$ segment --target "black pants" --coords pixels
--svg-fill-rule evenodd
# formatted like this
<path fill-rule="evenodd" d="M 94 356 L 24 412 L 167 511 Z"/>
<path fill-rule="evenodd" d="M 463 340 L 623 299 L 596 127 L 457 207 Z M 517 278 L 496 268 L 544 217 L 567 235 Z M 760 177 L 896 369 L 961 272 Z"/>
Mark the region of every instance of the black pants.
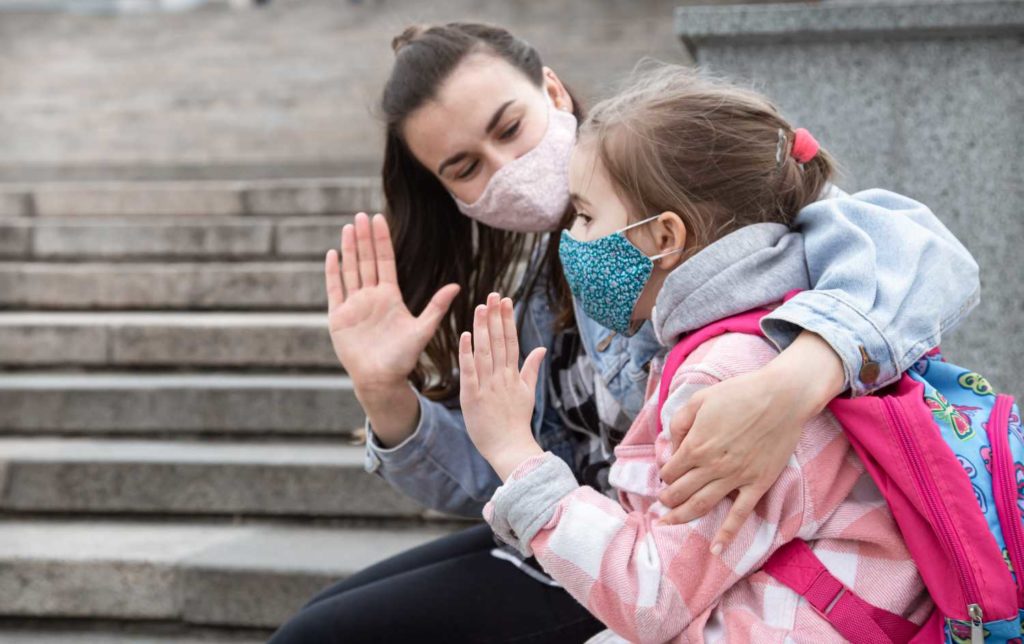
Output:
<path fill-rule="evenodd" d="M 495 544 L 489 526 L 482 524 L 428 543 L 378 563 L 322 591 L 273 635 L 270 644 L 394 643 L 419 642 L 560 643 L 583 642 L 605 627 L 562 588 L 551 587 L 529 576 L 510 563 L 489 554 Z"/>

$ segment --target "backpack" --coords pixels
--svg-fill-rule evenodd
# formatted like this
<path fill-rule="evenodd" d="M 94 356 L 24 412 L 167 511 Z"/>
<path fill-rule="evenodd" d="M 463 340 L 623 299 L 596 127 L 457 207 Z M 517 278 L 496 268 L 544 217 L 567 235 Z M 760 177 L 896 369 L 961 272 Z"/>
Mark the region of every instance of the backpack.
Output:
<path fill-rule="evenodd" d="M 1014 571 L 1024 569 L 1024 437 L 1019 410 L 1010 396 L 997 394 L 981 375 L 944 361 L 937 348 L 918 361 L 898 382 L 870 396 L 836 399 L 827 406 L 844 428 L 845 435 L 884 496 L 936 608 L 922 626 L 869 604 L 855 595 L 825 568 L 805 541 L 795 540 L 774 553 L 762 569 L 806 599 L 843 637 L 854 643 L 1020 643 L 1024 585 Z M 660 382 L 657 417 L 668 397 L 670 381 L 687 356 L 707 339 L 730 332 L 764 336 L 759 323 L 769 310 L 759 309 L 719 321 L 687 335 L 668 353 Z"/>

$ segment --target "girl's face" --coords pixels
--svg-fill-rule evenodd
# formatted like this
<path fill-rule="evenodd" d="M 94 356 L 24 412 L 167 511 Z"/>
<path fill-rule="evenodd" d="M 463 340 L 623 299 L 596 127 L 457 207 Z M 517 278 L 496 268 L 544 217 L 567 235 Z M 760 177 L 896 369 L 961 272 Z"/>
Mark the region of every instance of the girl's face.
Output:
<path fill-rule="evenodd" d="M 570 197 L 576 213 L 568 232 L 579 241 L 592 241 L 611 234 L 647 217 L 645 213 L 631 213 L 631 208 L 620 196 L 599 155 L 594 142 L 584 139 L 575 146 L 570 160 L 569 173 Z M 624 233 L 631 243 L 649 257 L 685 247 L 687 231 L 681 218 L 676 213 L 665 211 L 658 218 Z M 649 319 L 658 293 L 668 274 L 682 262 L 681 254 L 675 253 L 655 260 L 653 271 L 633 310 L 633 320 Z"/>
<path fill-rule="evenodd" d="M 570 228 L 570 235 L 581 241 L 590 241 L 603 237 L 623 228 L 631 223 L 629 210 L 618 194 L 592 142 L 577 143 L 570 158 L 569 173 L 570 196 L 575 212 Z M 643 240 L 635 240 L 629 239 L 635 243 Z"/>
<path fill-rule="evenodd" d="M 403 128 L 403 135 L 410 150 L 419 162 L 435 174 L 447 190 L 466 203 L 474 203 L 483 192 L 492 175 L 505 164 L 529 152 L 541 141 L 547 129 L 549 99 L 557 109 L 572 109 L 571 98 L 553 71 L 545 67 L 543 87 L 537 87 L 520 71 L 499 57 L 479 52 L 466 57 L 440 88 L 438 95 L 408 116 Z"/>

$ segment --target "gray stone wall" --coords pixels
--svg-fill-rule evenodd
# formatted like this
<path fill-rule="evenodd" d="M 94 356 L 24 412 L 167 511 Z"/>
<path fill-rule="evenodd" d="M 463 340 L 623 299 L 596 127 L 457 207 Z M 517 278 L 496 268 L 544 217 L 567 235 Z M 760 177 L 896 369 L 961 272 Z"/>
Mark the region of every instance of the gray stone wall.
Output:
<path fill-rule="evenodd" d="M 965 324 L 942 342 L 950 358 L 986 373 L 997 387 L 1024 395 L 1024 263 L 1024 194 L 1021 157 L 1024 139 L 1024 3 L 1013 1 L 979 2 L 880 2 L 867 5 L 841 4 L 679 8 L 677 30 L 702 67 L 751 83 L 772 97 L 795 125 L 806 127 L 843 163 L 843 186 L 851 190 L 880 187 L 896 190 L 928 204 L 979 260 L 982 270 L 982 303 Z"/>
<path fill-rule="evenodd" d="M 0 181 L 76 178 L 236 178 L 377 174 L 382 138 L 372 110 L 393 59 L 389 41 L 408 24 L 462 19 L 502 23 L 538 47 L 545 61 L 586 101 L 600 96 L 643 55 L 671 61 L 688 60 L 673 34 L 672 13 L 678 2 L 671 0 L 633 2 L 462 0 L 421 1 L 417 0 L 274 0 L 265 7 L 237 11 L 221 1 L 184 13 L 125 13 L 119 15 L 0 11 Z"/>

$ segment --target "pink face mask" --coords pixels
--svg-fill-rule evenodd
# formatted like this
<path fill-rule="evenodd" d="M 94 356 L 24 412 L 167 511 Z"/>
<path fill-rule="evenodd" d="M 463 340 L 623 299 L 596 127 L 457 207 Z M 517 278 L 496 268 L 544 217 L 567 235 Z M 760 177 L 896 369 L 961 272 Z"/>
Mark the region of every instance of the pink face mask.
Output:
<path fill-rule="evenodd" d="M 543 138 L 531 151 L 501 167 L 490 179 L 480 197 L 470 205 L 453 196 L 460 211 L 467 216 L 494 228 L 517 232 L 541 232 L 553 230 L 557 227 L 569 204 L 568 169 L 570 157 L 576 138 L 577 121 L 572 113 L 556 109 L 549 103 L 548 126 Z"/>

